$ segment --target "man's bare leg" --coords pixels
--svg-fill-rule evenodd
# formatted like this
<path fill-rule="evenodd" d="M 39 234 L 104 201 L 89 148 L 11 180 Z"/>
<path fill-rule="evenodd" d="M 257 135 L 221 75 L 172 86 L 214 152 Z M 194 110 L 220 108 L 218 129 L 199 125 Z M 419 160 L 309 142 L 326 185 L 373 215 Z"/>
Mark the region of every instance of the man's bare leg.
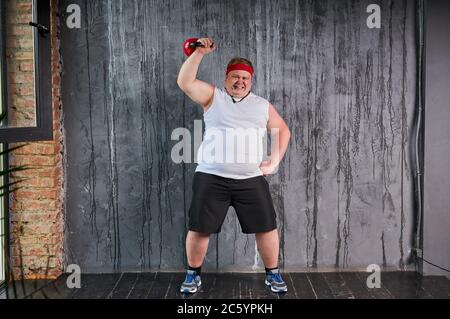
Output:
<path fill-rule="evenodd" d="M 258 233 L 255 234 L 258 250 L 261 257 L 266 268 L 274 268 L 278 266 L 279 244 L 279 240 L 277 228 L 273 230 L 268 232 Z"/>
<path fill-rule="evenodd" d="M 260 233 L 255 234 L 259 253 L 264 263 L 266 270 L 266 275 L 265 284 L 270 287 L 271 291 L 276 292 L 287 292 L 287 286 L 281 277 L 278 268 L 279 240 L 277 228 L 273 230 L 268 232 Z"/>
<path fill-rule="evenodd" d="M 208 248 L 209 240 L 210 235 L 202 233 L 192 231 L 188 231 L 186 239 L 186 251 L 189 269 L 187 272 L 186 277 L 180 288 L 180 292 L 185 293 L 196 293 L 201 285 L 201 280 L 200 276 L 201 272 L 201 268 Z"/>
<path fill-rule="evenodd" d="M 188 264 L 190 267 L 197 268 L 202 266 L 205 256 L 207 252 L 209 242 L 210 234 L 201 233 L 193 231 L 188 231 L 186 239 L 186 251 Z"/>

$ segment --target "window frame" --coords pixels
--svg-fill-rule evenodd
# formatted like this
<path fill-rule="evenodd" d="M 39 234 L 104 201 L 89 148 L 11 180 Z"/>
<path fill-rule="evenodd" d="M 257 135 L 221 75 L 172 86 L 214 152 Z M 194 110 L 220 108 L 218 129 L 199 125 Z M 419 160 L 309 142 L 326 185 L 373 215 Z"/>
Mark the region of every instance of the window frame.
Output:
<path fill-rule="evenodd" d="M 36 110 L 36 126 L 32 127 L 9 127 L 1 123 L 0 126 L 0 143 L 8 143 L 34 141 L 44 141 L 53 140 L 52 90 L 51 61 L 51 33 L 43 34 L 35 27 L 30 26 L 33 30 L 34 52 L 35 88 Z M 4 111 L 8 112 L 8 92 L 7 88 L 8 84 L 5 46 L 6 42 L 6 38 L 4 35 L 6 28 L 6 1 L 0 1 L 0 61 L 1 104 Z M 50 0 L 45 1 L 32 0 L 34 22 L 38 23 L 45 26 L 50 30 Z M 7 115 L 3 122 L 7 123 Z"/>

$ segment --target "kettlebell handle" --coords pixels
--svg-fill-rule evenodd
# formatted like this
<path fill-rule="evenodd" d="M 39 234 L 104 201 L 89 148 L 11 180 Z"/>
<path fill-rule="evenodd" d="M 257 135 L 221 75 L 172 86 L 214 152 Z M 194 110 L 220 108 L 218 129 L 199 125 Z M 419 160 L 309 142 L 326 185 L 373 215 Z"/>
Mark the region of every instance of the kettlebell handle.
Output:
<path fill-rule="evenodd" d="M 189 44 L 189 47 L 194 48 L 201 47 L 205 47 L 202 43 L 197 41 L 198 42 L 193 42 Z M 213 44 L 209 47 L 211 48 L 215 45 Z"/>

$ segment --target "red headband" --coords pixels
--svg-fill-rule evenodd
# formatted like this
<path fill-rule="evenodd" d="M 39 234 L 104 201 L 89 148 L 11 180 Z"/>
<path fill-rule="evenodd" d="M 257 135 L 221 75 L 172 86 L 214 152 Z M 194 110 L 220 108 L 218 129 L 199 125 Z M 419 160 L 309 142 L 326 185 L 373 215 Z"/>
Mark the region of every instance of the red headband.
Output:
<path fill-rule="evenodd" d="M 239 64 L 234 64 L 227 67 L 226 74 L 227 74 L 232 71 L 237 70 L 241 70 L 249 72 L 251 75 L 252 77 L 253 75 L 253 68 L 250 66 L 246 64 L 238 63 Z"/>

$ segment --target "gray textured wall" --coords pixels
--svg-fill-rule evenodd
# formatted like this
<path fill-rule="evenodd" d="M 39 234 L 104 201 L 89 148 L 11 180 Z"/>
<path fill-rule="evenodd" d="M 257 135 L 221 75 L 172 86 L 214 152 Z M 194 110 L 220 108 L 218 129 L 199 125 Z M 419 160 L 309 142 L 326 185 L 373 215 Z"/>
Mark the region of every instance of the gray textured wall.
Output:
<path fill-rule="evenodd" d="M 80 4 L 82 14 L 81 30 L 61 27 L 61 50 L 63 61 L 62 93 L 67 154 L 66 248 L 67 262 L 79 264 L 84 272 L 156 269 L 183 269 L 185 265 L 184 243 L 194 164 L 174 164 L 169 155 L 174 142 L 170 140 L 171 131 L 179 126 L 192 129 L 194 119 L 201 119 L 201 109 L 184 96 L 176 84 L 176 77 L 184 58 L 181 47 L 184 38 L 206 35 L 213 37 L 219 47 L 215 53 L 206 57 L 200 69 L 199 77 L 216 85 L 222 85 L 225 64 L 234 55 L 246 56 L 254 62 L 256 74 L 255 93 L 270 100 L 286 120 L 293 134 L 289 150 L 278 174 L 268 178 L 277 211 L 281 238 L 281 265 L 287 267 L 365 267 L 371 263 L 404 268 L 411 242 L 412 223 L 411 176 L 408 144 L 414 104 L 416 71 L 414 1 L 181 1 L 85 1 L 63 0 L 60 8 L 63 13 L 70 2 Z M 242 235 L 234 214 L 230 213 L 220 234 L 211 239 L 205 269 L 248 270 L 262 265 L 255 252 L 254 235 Z M 382 24 L 380 29 L 368 29 L 366 7 L 371 3 L 381 4 Z"/>
<path fill-rule="evenodd" d="M 426 55 L 425 118 L 425 149 L 424 188 L 424 235 L 423 250 L 425 259 L 442 267 L 450 269 L 450 252 L 449 248 L 450 238 L 450 215 L 449 211 L 450 203 L 449 191 L 450 187 L 450 175 L 449 171 L 450 161 L 450 128 L 449 124 L 450 116 L 450 93 L 449 89 L 450 77 L 450 44 L 448 40 L 448 31 L 450 27 L 450 2 L 441 0 L 427 1 L 426 10 L 427 14 L 426 25 Z M 424 263 L 424 273 L 446 275 L 450 278 L 449 273 Z"/>

